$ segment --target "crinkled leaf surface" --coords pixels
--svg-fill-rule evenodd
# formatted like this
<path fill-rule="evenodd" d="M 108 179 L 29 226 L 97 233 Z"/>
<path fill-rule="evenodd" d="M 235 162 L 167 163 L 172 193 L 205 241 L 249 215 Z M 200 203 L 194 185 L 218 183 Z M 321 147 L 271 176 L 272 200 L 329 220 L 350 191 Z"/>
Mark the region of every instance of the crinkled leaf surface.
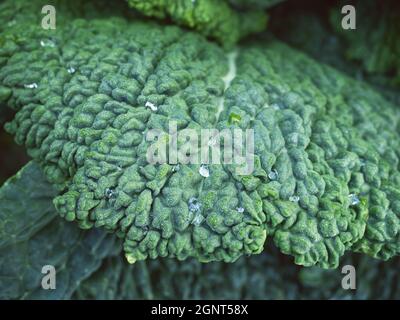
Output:
<path fill-rule="evenodd" d="M 175 24 L 195 30 L 208 37 L 216 40 L 225 46 L 230 47 L 240 40 L 239 39 L 251 33 L 261 31 L 266 28 L 267 16 L 262 10 L 253 7 L 256 3 L 248 4 L 247 9 L 251 8 L 253 10 L 243 10 L 243 4 L 236 1 L 236 5 L 242 5 L 241 8 L 235 8 L 235 6 L 231 6 L 229 1 L 223 0 L 197 0 L 193 1 L 177 0 L 127 0 L 129 5 L 137 10 L 146 16 L 161 19 L 171 19 Z"/>
<path fill-rule="evenodd" d="M 50 40 L 41 29 L 30 29 L 27 38 L 19 38 L 20 29 L 11 27 L 0 56 L 4 62 L 0 70 L 0 85 L 12 91 L 6 103 L 19 111 L 7 128 L 41 165 L 52 183 L 64 186 L 63 192 L 55 200 L 56 210 L 68 220 L 76 220 L 82 228 L 103 227 L 123 238 L 125 254 L 130 262 L 160 257 L 174 257 L 180 260 L 193 257 L 203 262 L 218 261 L 233 262 L 243 255 L 261 253 L 268 234 L 283 253 L 294 255 L 296 263 L 307 266 L 337 267 L 341 256 L 348 250 L 357 250 L 385 260 L 400 253 L 399 168 L 399 110 L 366 84 L 355 80 L 271 38 L 264 44 L 245 44 L 227 57 L 222 49 L 196 34 L 176 28 L 118 18 L 72 19 L 68 26 L 57 28 Z M 171 120 L 176 121 L 178 128 L 253 129 L 255 138 L 254 172 L 240 177 L 232 165 L 211 165 L 207 176 L 199 174 L 200 165 L 183 165 L 178 168 L 170 164 L 154 165 L 148 163 L 146 152 L 152 144 L 144 138 L 150 129 L 167 130 Z"/>

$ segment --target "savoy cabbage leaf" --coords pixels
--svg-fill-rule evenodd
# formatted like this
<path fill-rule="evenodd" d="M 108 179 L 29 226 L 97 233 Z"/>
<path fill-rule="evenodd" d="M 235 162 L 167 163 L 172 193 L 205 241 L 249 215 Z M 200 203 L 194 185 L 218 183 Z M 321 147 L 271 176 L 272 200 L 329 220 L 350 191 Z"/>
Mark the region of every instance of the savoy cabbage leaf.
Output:
<path fill-rule="evenodd" d="M 280 4 L 276 0 L 116 1 L 52 1 L 57 8 L 57 27 L 54 31 L 41 29 L 39 12 L 46 0 L 18 1 L 7 0 L 0 3 L 0 117 L 3 122 L 6 107 L 17 113 L 5 128 L 33 159 L 0 188 L 0 299 L 194 299 L 215 298 L 238 299 L 286 299 L 307 298 L 352 299 L 399 298 L 400 208 L 400 110 L 398 100 L 381 89 L 369 75 L 388 77 L 398 69 L 397 24 L 393 1 L 354 34 L 335 32 L 329 23 L 338 19 L 336 7 L 294 10 L 292 14 L 284 14 L 294 3 Z M 240 176 L 234 164 L 151 164 L 146 153 L 153 145 L 146 137 L 151 130 L 168 131 L 171 120 L 181 129 L 254 130 L 254 170 Z M 350 293 L 341 289 L 339 265 L 354 264 L 362 278 L 357 292 Z M 57 273 L 57 290 L 44 290 L 41 284 L 44 265 L 53 265 Z M 269 32 L 253 35 L 265 29 L 267 13 L 272 17 L 273 33 L 299 50 L 275 39 Z M 371 55 L 366 48 L 370 34 L 375 41 Z M 167 133 L 158 140 L 159 144 L 172 138 Z M 363 11 L 374 6 L 373 1 L 367 1 Z"/>
<path fill-rule="evenodd" d="M 252 10 L 243 10 L 244 1 L 235 1 L 235 4 L 243 5 L 240 9 L 230 5 L 229 1 L 223 0 L 196 0 L 192 1 L 178 0 L 127 0 L 130 6 L 134 8 L 146 16 L 162 19 L 170 19 L 175 23 L 181 26 L 193 29 L 210 38 L 216 40 L 227 47 L 230 47 L 247 35 L 256 32 L 264 30 L 267 22 L 267 14 L 258 8 L 265 7 L 274 4 L 270 1 L 260 1 L 253 3 L 246 3 Z M 255 8 L 251 6 L 258 4 Z"/>
<path fill-rule="evenodd" d="M 51 198 L 56 192 L 46 180 L 36 163 L 31 162 L 6 184 L 0 191 L 1 200 L 0 205 L 1 211 L 8 211 L 7 207 L 3 207 L 3 199 L 11 200 L 17 194 L 10 188 L 14 186 L 28 203 L 30 208 L 15 205 L 13 212 L 21 221 L 20 214 L 24 215 L 25 224 L 13 229 L 13 233 L 1 238 L 8 240 L 8 245 L 3 245 L 0 249 L 2 260 L 0 267 L 0 298 L 5 299 L 165 299 L 357 299 L 398 299 L 400 295 L 398 276 L 399 258 L 389 262 L 380 262 L 364 256 L 346 256 L 342 263 L 357 266 L 359 282 L 357 291 L 350 293 L 340 287 L 341 273 L 337 270 L 326 270 L 315 268 L 300 269 L 270 245 L 262 255 L 251 257 L 243 257 L 233 264 L 226 264 L 222 262 L 203 264 L 191 259 L 181 262 L 170 259 L 162 259 L 151 261 L 142 261 L 132 265 L 127 264 L 119 254 L 111 238 L 98 230 L 82 231 L 51 214 Z M 57 272 L 57 290 L 45 290 L 41 289 L 42 265 L 55 264 Z M 33 221 L 40 223 L 43 217 L 42 212 L 47 212 L 49 217 L 40 230 L 27 229 L 27 225 L 33 226 Z M 28 236 L 23 238 L 13 236 L 21 230 L 25 230 Z"/>
<path fill-rule="evenodd" d="M 69 299 L 81 282 L 99 268 L 103 258 L 119 254 L 120 246 L 114 238 L 99 230 L 85 232 L 58 218 L 51 200 L 57 193 L 53 186 L 47 182 L 41 170 L 36 163 L 30 162 L 19 172 L 5 183 L 0 190 L 0 240 L 0 255 L 1 259 L 0 268 L 0 299 Z M 56 288 L 52 290 L 43 290 L 41 282 L 46 273 L 42 273 L 42 268 L 47 265 L 55 266 L 56 276 Z"/>
<path fill-rule="evenodd" d="M 203 262 L 217 261 L 234 262 L 242 255 L 257 254 L 263 250 L 266 237 L 270 236 L 282 252 L 294 256 L 297 264 L 308 266 L 337 267 L 345 251 L 360 251 L 385 260 L 399 253 L 399 131 L 399 110 L 365 83 L 357 81 L 271 38 L 264 39 L 265 44 L 254 42 L 243 43 L 230 54 L 197 34 L 174 27 L 116 17 L 105 18 L 100 14 L 84 20 L 75 18 L 71 12 L 70 23 L 60 25 L 50 39 L 40 27 L 30 29 L 28 36 L 19 37 L 23 22 L 14 27 L 8 25 L 0 57 L 4 63 L 0 71 L 1 88 L 8 93 L 6 104 L 18 111 L 13 121 L 5 127 L 41 166 L 47 178 L 62 190 L 54 200 L 55 208 L 61 216 L 85 229 L 102 227 L 121 238 L 128 262 L 160 257 L 173 257 L 182 260 L 193 257 Z M 206 176 L 201 174 L 201 165 L 182 165 L 178 168 L 170 164 L 150 165 L 145 157 L 151 143 L 144 138 L 150 129 L 166 130 L 173 119 L 180 128 L 255 129 L 255 170 L 247 176 L 238 176 L 233 165 L 210 165 Z M 230 74 L 230 81 L 222 81 Z"/>
<path fill-rule="evenodd" d="M 332 28 L 336 31 L 346 44 L 345 55 L 349 59 L 360 63 L 369 74 L 373 74 L 384 75 L 388 77 L 393 85 L 400 85 L 400 22 L 399 18 L 400 10 L 400 4 L 397 0 L 379 1 L 370 0 L 362 1 L 351 1 L 351 3 L 357 9 L 358 23 L 356 29 L 349 32 L 340 27 L 342 16 L 339 9 L 346 3 L 341 0 L 336 7 L 331 10 L 330 20 Z"/>
<path fill-rule="evenodd" d="M 357 254 L 347 254 L 342 261 L 341 266 L 352 264 L 357 269 L 357 290 L 344 290 L 341 284 L 343 275 L 340 268 L 327 270 L 316 267 L 304 268 L 295 265 L 270 244 L 262 254 L 250 257 L 243 257 L 232 264 L 217 262 L 203 264 L 190 258 L 182 262 L 169 259 L 164 259 L 141 261 L 133 265 L 128 265 L 124 262 L 122 257 L 113 257 L 103 260 L 102 266 L 90 277 L 81 283 L 73 295 L 73 299 L 229 299 L 363 299 L 400 299 L 400 291 L 398 269 L 400 265 L 400 259 L 396 258 L 388 262 L 381 261 Z"/>
<path fill-rule="evenodd" d="M 386 20 L 387 10 L 374 10 L 370 8 L 377 1 L 362 1 L 356 2 L 356 8 L 361 16 L 361 20 L 357 29 L 345 31 L 336 27 L 341 24 L 340 18 L 341 6 L 334 2 L 330 6 L 323 2 L 307 1 L 295 2 L 291 1 L 280 6 L 274 10 L 269 25 L 270 30 L 281 40 L 310 55 L 318 61 L 328 64 L 358 80 L 368 82 L 387 99 L 391 101 L 396 105 L 400 105 L 400 96 L 395 79 L 396 69 L 393 57 L 396 57 L 395 46 L 391 47 L 383 41 L 386 37 L 396 39 L 400 33 L 386 31 L 388 36 L 382 37 L 382 41 L 367 42 L 373 49 L 374 55 L 368 50 L 364 41 L 370 32 L 365 30 L 367 28 L 371 29 L 376 28 L 382 34 L 384 27 L 380 26 L 391 22 Z M 354 57 L 347 52 L 351 51 L 368 52 L 365 57 L 377 61 L 385 61 L 387 66 L 383 71 L 373 70 L 368 70 L 362 60 Z M 399 14 L 400 10 L 389 1 L 388 6 L 393 10 L 393 14 Z M 374 19 L 369 20 L 369 12 L 374 13 Z M 351 49 L 359 45 L 357 50 Z M 387 54 L 379 54 L 380 50 Z"/>

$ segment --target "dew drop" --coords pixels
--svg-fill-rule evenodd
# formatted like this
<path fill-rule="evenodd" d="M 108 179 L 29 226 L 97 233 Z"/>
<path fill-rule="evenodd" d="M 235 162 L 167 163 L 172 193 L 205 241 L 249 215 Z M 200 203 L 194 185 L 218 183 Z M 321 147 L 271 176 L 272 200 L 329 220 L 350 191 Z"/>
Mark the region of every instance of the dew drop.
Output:
<path fill-rule="evenodd" d="M 238 207 L 237 210 L 239 213 L 243 213 L 244 212 L 244 208 L 242 207 Z"/>
<path fill-rule="evenodd" d="M 188 204 L 189 206 L 189 210 L 192 212 L 196 212 L 200 211 L 201 205 L 201 204 L 198 200 L 197 198 L 193 197 L 191 199 L 190 197 Z"/>
<path fill-rule="evenodd" d="M 299 196 L 290 196 L 289 199 L 289 201 L 294 202 L 298 202 L 300 200 Z"/>
<path fill-rule="evenodd" d="M 209 170 L 207 166 L 205 165 L 201 165 L 199 169 L 199 171 L 200 175 L 207 178 L 208 176 L 209 178 L 210 173 L 209 175 Z"/>
<path fill-rule="evenodd" d="M 277 180 L 279 175 L 277 171 L 275 170 L 273 170 L 268 173 L 268 178 L 271 180 Z"/>
<path fill-rule="evenodd" d="M 173 173 L 174 172 L 176 172 L 180 170 L 180 165 L 178 164 L 176 165 L 172 168 Z"/>
<path fill-rule="evenodd" d="M 105 196 L 109 199 L 113 198 L 115 194 L 114 190 L 109 188 L 108 187 L 105 191 Z"/>
<path fill-rule="evenodd" d="M 351 194 L 347 197 L 349 197 L 350 204 L 351 206 L 355 206 L 359 204 L 360 202 L 360 201 L 357 195 L 353 194 Z"/>
<path fill-rule="evenodd" d="M 153 111 L 157 111 L 158 109 L 156 105 L 148 101 L 147 101 L 145 105 L 145 107 L 147 107 L 151 109 Z"/>
<path fill-rule="evenodd" d="M 25 88 L 34 89 L 35 89 L 39 86 L 35 83 L 31 83 L 33 84 L 28 84 L 24 85 Z"/>
<path fill-rule="evenodd" d="M 72 74 L 76 72 L 75 68 L 71 67 L 70 67 L 67 69 L 68 73 Z"/>
<path fill-rule="evenodd" d="M 49 40 L 41 40 L 40 43 L 41 46 L 44 47 L 55 47 L 55 43 L 53 41 Z"/>

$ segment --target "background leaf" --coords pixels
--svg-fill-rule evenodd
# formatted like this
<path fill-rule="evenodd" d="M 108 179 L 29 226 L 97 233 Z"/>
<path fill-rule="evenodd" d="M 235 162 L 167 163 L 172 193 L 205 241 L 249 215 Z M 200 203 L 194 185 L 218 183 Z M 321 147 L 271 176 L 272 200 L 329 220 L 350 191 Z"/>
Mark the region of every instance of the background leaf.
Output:
<path fill-rule="evenodd" d="M 36 163 L 30 162 L 15 176 L 9 179 L 0 190 L 0 299 L 7 299 L 68 299 L 81 282 L 99 268 L 103 257 L 119 254 L 119 245 L 114 237 L 98 230 L 88 232 L 78 229 L 75 225 L 65 222 L 55 214 L 52 199 L 57 192 L 46 180 Z M 56 290 L 45 290 L 41 288 L 41 281 L 44 276 L 41 272 L 43 265 L 53 265 L 56 270 Z"/>

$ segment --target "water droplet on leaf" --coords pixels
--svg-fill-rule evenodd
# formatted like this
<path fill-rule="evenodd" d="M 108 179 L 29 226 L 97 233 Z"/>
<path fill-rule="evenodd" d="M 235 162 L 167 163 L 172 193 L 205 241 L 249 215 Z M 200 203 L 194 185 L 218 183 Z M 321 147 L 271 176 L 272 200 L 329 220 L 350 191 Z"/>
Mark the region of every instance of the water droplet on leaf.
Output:
<path fill-rule="evenodd" d="M 76 68 L 70 67 L 67 69 L 68 73 L 72 74 L 75 73 L 76 70 L 74 69 Z"/>
<path fill-rule="evenodd" d="M 115 194 L 115 191 L 113 189 L 107 188 L 105 191 L 105 196 L 109 199 L 113 198 Z"/>
<path fill-rule="evenodd" d="M 145 105 L 145 107 L 147 107 L 151 109 L 153 111 L 157 111 L 158 109 L 156 105 L 148 101 L 147 101 Z"/>
<path fill-rule="evenodd" d="M 41 46 L 44 47 L 55 47 L 55 43 L 53 41 L 49 40 L 41 40 L 40 43 Z"/>
<path fill-rule="evenodd" d="M 199 169 L 199 171 L 200 175 L 207 178 L 208 176 L 209 178 L 209 170 L 207 166 L 205 165 L 201 165 Z"/>
<path fill-rule="evenodd" d="M 199 202 L 197 198 L 193 197 L 189 199 L 188 206 L 189 204 L 189 209 L 191 212 L 195 212 L 200 211 L 201 207 L 201 203 Z"/>
<path fill-rule="evenodd" d="M 24 85 L 25 88 L 34 89 L 35 89 L 39 86 L 35 83 L 31 83 L 33 84 L 28 84 Z"/>
<path fill-rule="evenodd" d="M 268 178 L 271 180 L 277 180 L 279 175 L 278 176 L 278 172 L 275 170 L 273 170 L 268 173 Z"/>
<path fill-rule="evenodd" d="M 351 194 L 347 197 L 349 197 L 350 204 L 351 206 L 355 206 L 359 204 L 360 202 L 360 200 L 357 195 L 353 194 Z"/>

